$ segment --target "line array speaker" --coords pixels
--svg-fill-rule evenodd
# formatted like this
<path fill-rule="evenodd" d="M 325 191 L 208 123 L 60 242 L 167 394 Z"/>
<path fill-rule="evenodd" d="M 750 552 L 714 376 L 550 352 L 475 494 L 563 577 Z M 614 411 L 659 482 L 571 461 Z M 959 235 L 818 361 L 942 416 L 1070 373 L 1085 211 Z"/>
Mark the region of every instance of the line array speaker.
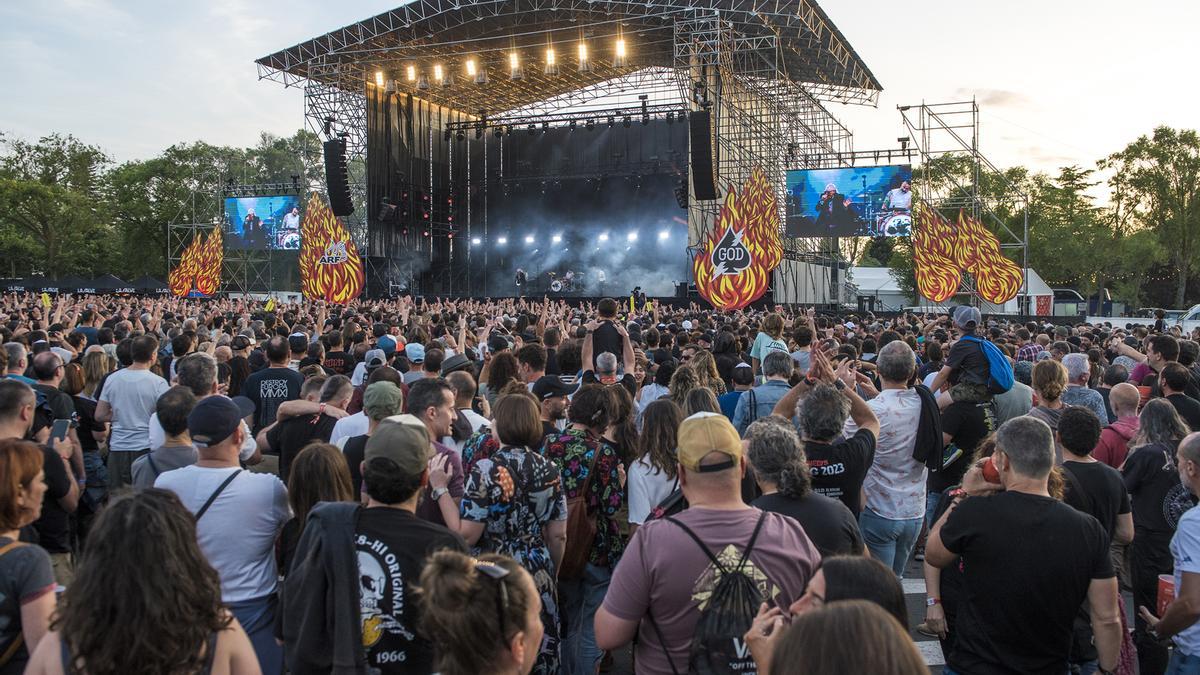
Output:
<path fill-rule="evenodd" d="M 331 139 L 323 143 L 327 192 L 332 210 L 335 216 L 344 217 L 353 214 L 354 208 L 349 187 L 345 153 L 346 149 L 345 141 L 341 139 Z"/>
<path fill-rule="evenodd" d="M 717 200 L 711 128 L 711 112 L 706 109 L 689 112 L 690 140 L 690 159 L 694 193 L 697 200 Z"/>

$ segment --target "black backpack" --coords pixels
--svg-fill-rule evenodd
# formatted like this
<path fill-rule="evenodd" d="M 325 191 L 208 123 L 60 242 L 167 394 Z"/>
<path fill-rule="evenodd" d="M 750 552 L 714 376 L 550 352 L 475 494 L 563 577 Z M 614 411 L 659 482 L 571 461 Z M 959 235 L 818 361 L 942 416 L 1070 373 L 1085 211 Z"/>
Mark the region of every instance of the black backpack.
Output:
<path fill-rule="evenodd" d="M 674 484 L 674 488 L 671 493 L 655 506 L 650 511 L 645 520 L 647 522 L 654 520 L 660 520 L 677 514 L 688 508 L 688 503 L 679 486 L 678 477 Z"/>
<path fill-rule="evenodd" d="M 667 516 L 666 520 L 678 526 L 693 539 L 709 559 L 718 574 L 716 582 L 700 613 L 691 642 L 687 674 L 692 675 L 751 675 L 757 672 L 757 666 L 744 639 L 763 600 L 760 590 L 744 569 L 766 516 L 762 512 L 736 566 L 728 569 L 692 530 L 674 518 Z M 661 645 L 665 645 L 661 632 L 650 614 L 647 615 Z M 680 674 L 668 652 L 667 659 L 673 673 Z"/>

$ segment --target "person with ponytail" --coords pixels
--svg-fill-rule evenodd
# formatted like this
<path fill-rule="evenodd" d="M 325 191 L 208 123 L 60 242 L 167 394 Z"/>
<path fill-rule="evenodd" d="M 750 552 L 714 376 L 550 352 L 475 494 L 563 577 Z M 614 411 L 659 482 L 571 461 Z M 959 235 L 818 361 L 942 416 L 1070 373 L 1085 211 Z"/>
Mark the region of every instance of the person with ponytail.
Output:
<path fill-rule="evenodd" d="M 533 668 L 543 639 L 542 606 L 539 593 L 530 574 L 510 557 L 494 554 L 486 554 L 476 558 L 452 551 L 440 551 L 430 557 L 420 576 L 419 591 L 421 614 L 421 630 L 433 643 L 436 655 L 434 664 L 439 675 L 474 675 L 484 673 L 500 675 L 527 675 Z"/>
<path fill-rule="evenodd" d="M 750 505 L 766 511 L 780 513 L 791 517 L 801 524 L 805 532 L 823 557 L 842 554 L 864 554 L 864 543 L 857 523 L 850 509 L 839 501 L 813 492 L 811 486 L 811 476 L 799 437 L 790 423 L 786 420 L 772 416 L 759 419 L 750 425 L 747 431 L 748 450 L 747 455 L 757 482 L 763 494 Z"/>

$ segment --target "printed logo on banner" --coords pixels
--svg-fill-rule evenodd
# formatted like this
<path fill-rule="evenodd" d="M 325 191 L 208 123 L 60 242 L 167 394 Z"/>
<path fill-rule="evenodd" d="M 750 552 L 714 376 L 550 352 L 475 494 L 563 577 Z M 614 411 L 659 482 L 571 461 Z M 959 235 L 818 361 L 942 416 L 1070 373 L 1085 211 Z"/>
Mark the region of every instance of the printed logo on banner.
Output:
<path fill-rule="evenodd" d="M 739 192 L 733 185 L 727 187 L 725 199 L 712 232 L 703 243 L 693 261 L 693 272 L 698 292 L 717 309 L 731 311 L 743 308 L 762 296 L 769 286 L 770 275 L 782 258 L 779 212 L 775 192 L 765 173 L 756 167 Z"/>

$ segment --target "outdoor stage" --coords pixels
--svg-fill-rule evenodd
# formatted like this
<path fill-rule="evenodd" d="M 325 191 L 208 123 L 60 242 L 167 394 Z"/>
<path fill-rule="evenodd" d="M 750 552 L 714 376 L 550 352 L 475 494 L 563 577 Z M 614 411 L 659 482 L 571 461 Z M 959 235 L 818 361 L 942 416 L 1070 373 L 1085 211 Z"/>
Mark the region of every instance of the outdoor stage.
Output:
<path fill-rule="evenodd" d="M 510 294 L 513 275 L 519 267 L 541 282 L 570 273 L 587 280 L 567 294 L 599 296 L 598 280 L 622 292 L 639 285 L 650 295 L 674 297 L 677 284 L 693 281 L 692 258 L 714 228 L 726 192 L 744 184 L 756 169 L 767 175 L 784 223 L 785 170 L 843 165 L 853 156 L 852 134 L 825 109 L 828 102 L 874 105 L 881 86 L 821 8 L 810 0 L 793 0 L 767 5 L 736 1 L 653 0 L 639 2 L 420 0 L 259 59 L 260 77 L 305 89 L 308 128 L 344 142 L 352 216 L 344 218 L 366 262 L 368 294 L 471 295 Z M 822 304 L 841 293 L 836 241 L 784 235 L 782 260 L 768 280 L 778 301 Z"/>

